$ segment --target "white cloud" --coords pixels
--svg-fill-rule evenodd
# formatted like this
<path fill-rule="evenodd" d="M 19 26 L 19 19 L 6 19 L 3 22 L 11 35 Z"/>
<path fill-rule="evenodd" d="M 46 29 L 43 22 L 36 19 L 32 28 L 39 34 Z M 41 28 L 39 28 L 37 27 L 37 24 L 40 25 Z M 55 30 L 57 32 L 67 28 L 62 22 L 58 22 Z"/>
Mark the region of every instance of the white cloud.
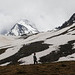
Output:
<path fill-rule="evenodd" d="M 60 25 L 65 21 L 69 19 L 71 15 L 75 12 L 75 7 L 74 9 L 75 5 L 75 0 L 0 0 L 0 33 L 1 33 L 10 29 L 11 27 L 12 26 L 21 19 L 24 18 L 26 18 L 32 21 L 36 24 L 36 26 L 40 31 L 45 30 L 45 31 L 51 29 Z"/>

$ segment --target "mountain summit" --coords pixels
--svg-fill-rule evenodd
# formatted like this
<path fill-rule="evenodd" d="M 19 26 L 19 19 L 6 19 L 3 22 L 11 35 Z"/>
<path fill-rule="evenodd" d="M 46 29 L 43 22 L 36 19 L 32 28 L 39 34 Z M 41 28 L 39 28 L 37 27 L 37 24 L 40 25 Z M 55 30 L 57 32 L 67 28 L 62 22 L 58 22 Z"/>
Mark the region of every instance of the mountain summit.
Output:
<path fill-rule="evenodd" d="M 35 25 L 33 23 L 26 19 L 25 19 L 23 20 L 22 20 L 14 25 L 11 29 L 7 34 L 8 35 L 20 36 L 23 35 L 31 35 L 39 32 L 35 26 L 34 28 Z"/>

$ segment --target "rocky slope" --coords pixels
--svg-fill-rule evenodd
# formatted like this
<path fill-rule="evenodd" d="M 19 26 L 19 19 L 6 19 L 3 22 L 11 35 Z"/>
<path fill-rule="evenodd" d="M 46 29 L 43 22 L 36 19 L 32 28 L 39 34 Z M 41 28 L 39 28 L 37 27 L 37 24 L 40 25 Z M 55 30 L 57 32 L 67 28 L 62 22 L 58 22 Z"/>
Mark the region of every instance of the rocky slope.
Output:
<path fill-rule="evenodd" d="M 69 20 L 62 24 L 63 25 L 57 28 L 57 29 L 61 29 L 71 25 L 74 23 L 75 23 L 75 12 L 70 18 Z"/>
<path fill-rule="evenodd" d="M 67 61 L 75 61 L 75 23 L 72 24 L 64 28 L 58 30 L 54 32 L 46 32 L 33 35 L 26 38 L 23 36 L 0 36 L 0 65 L 5 66 L 3 65 L 14 64 L 18 64 L 22 65 L 27 64 L 33 64 L 33 53 L 36 52 L 36 56 L 37 56 L 38 63 L 45 63 L 52 62 Z"/>

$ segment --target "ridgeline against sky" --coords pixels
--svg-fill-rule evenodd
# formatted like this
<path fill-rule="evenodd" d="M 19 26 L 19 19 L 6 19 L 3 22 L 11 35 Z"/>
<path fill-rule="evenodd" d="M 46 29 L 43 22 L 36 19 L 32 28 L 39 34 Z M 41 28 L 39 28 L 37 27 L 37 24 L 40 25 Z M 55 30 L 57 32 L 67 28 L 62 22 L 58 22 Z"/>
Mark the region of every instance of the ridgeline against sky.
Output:
<path fill-rule="evenodd" d="M 3 33 L 5 33 L 11 29 L 15 24 L 16 23 L 22 19 L 26 18 L 31 21 L 35 24 L 39 31 L 46 31 L 62 25 L 67 19 L 68 21 L 68 17 L 69 19 L 71 15 L 75 12 L 75 7 L 74 9 L 75 5 L 75 0 L 0 0 L 0 34 Z"/>

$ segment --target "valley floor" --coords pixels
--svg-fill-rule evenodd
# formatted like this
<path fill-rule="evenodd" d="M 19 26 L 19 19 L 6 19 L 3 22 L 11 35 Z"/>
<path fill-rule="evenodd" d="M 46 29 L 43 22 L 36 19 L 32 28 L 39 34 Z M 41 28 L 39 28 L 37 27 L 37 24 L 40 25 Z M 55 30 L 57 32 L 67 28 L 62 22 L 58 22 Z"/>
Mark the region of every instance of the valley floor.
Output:
<path fill-rule="evenodd" d="M 4 66 L 0 66 L 0 75 L 75 75 L 75 61 L 66 61 L 68 62 L 64 62 L 50 63 L 44 64 L 30 65 L 14 65 Z"/>

